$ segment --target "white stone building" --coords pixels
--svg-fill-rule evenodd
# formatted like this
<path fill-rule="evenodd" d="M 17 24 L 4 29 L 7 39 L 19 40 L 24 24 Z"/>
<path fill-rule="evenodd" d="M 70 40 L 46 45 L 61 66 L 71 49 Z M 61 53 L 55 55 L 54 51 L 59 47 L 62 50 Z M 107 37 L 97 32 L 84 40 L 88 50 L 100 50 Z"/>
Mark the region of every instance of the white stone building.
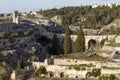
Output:
<path fill-rule="evenodd" d="M 19 21 L 19 18 L 18 11 L 14 11 L 13 14 L 13 23 L 17 23 L 18 25 Z"/>

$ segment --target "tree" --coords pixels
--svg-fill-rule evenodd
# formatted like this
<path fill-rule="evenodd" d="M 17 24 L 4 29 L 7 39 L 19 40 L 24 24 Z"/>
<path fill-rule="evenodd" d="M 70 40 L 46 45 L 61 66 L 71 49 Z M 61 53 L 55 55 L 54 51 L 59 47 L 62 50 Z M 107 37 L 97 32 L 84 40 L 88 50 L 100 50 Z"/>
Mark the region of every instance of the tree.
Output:
<path fill-rule="evenodd" d="M 115 34 L 115 29 L 113 25 L 110 29 L 110 34 Z"/>
<path fill-rule="evenodd" d="M 98 77 L 98 80 L 109 80 L 109 77 L 104 75 L 102 75 Z"/>
<path fill-rule="evenodd" d="M 80 27 L 78 32 L 76 42 L 75 40 L 74 52 L 76 53 L 80 52 L 84 52 L 85 50 L 85 39 L 84 34 L 82 30 L 82 27 Z"/>
<path fill-rule="evenodd" d="M 58 15 L 62 16 L 62 25 L 65 26 L 66 24 L 71 25 L 71 24 L 73 25 L 77 25 L 84 20 L 86 24 L 83 25 L 87 25 L 84 27 L 89 28 L 96 29 L 96 28 L 99 24 L 100 26 L 104 25 L 107 25 L 114 21 L 115 19 L 119 19 L 120 17 L 120 8 L 119 10 L 120 6 L 118 4 L 117 8 L 115 5 L 112 5 L 112 8 L 108 7 L 109 6 L 104 6 L 100 7 L 100 6 L 96 8 L 92 8 L 92 6 L 88 6 L 74 7 L 66 7 L 58 9 L 53 8 L 55 9 L 46 10 L 42 10 L 38 11 L 38 14 L 40 14 L 46 17 L 51 18 L 54 16 Z M 84 17 L 84 19 L 81 18 Z M 69 15 L 68 13 L 69 11 Z"/>
<path fill-rule="evenodd" d="M 86 78 L 92 77 L 91 76 L 96 78 L 97 77 L 101 75 L 101 69 L 97 68 L 99 69 L 92 69 L 92 71 L 86 73 Z M 101 76 L 100 79 L 101 80 Z"/>
<path fill-rule="evenodd" d="M 25 67 L 23 65 L 23 60 L 22 56 L 20 56 L 17 61 L 17 70 L 19 70 Z"/>
<path fill-rule="evenodd" d="M 118 27 L 116 31 L 116 34 L 119 35 L 120 35 L 120 28 Z"/>
<path fill-rule="evenodd" d="M 71 51 L 71 43 L 70 32 L 69 27 L 65 27 L 65 32 L 64 43 L 63 47 L 64 45 L 64 54 L 69 54 Z"/>
<path fill-rule="evenodd" d="M 40 68 L 36 71 L 35 76 L 38 77 L 42 75 L 40 74 L 46 74 L 47 72 L 46 68 L 44 66 L 40 66 Z"/>
<path fill-rule="evenodd" d="M 109 80 L 115 80 L 115 75 L 111 74 L 109 76 Z"/>
<path fill-rule="evenodd" d="M 52 46 L 52 52 L 51 50 L 52 54 L 57 55 L 55 54 L 60 54 L 61 52 L 60 46 L 61 48 L 60 43 L 60 41 L 58 39 L 56 34 L 53 35 Z"/>
<path fill-rule="evenodd" d="M 17 64 L 17 70 L 20 70 L 21 68 L 21 61 L 22 60 L 18 59 Z"/>
<path fill-rule="evenodd" d="M 97 68 L 99 69 L 93 69 L 92 72 L 92 77 L 93 75 L 96 79 L 96 77 L 101 75 L 101 69 Z"/>
<path fill-rule="evenodd" d="M 0 17 L 4 17 L 4 14 L 0 14 Z"/>
<path fill-rule="evenodd" d="M 115 80 L 115 75 L 111 74 L 109 75 L 102 75 L 98 77 L 98 80 Z"/>
<path fill-rule="evenodd" d="M 11 75 L 12 69 L 9 68 L 9 66 L 5 66 L 1 61 L 0 64 L 0 80 L 9 80 Z"/>
<path fill-rule="evenodd" d="M 85 76 L 86 76 L 86 79 L 92 76 L 92 73 L 91 72 L 87 72 Z"/>
<path fill-rule="evenodd" d="M 5 16 L 11 16 L 13 14 L 10 13 Z"/>

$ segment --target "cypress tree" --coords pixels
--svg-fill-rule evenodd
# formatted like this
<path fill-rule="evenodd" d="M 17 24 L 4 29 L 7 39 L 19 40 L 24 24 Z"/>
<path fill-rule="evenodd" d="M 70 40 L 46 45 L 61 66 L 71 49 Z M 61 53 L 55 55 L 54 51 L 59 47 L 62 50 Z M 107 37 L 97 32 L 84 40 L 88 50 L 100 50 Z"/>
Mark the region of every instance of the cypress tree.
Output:
<path fill-rule="evenodd" d="M 19 70 L 23 68 L 24 68 L 23 61 L 23 60 L 22 56 L 20 56 L 17 61 L 17 70 Z"/>
<path fill-rule="evenodd" d="M 80 27 L 78 33 L 77 34 L 77 38 L 75 42 L 74 51 L 75 53 L 84 52 L 85 50 L 85 41 L 84 32 L 82 31 L 82 27 Z"/>
<path fill-rule="evenodd" d="M 22 65 L 21 63 L 21 59 L 18 59 L 17 62 L 17 70 L 20 70 Z"/>
<path fill-rule="evenodd" d="M 64 54 L 69 54 L 71 51 L 71 43 L 70 32 L 69 27 L 65 27 L 65 32 L 64 43 L 63 47 L 64 45 Z"/>
<path fill-rule="evenodd" d="M 59 43 L 60 43 L 58 39 L 56 34 L 53 35 L 52 48 L 52 54 L 55 55 L 60 53 L 59 49 L 60 45 Z"/>

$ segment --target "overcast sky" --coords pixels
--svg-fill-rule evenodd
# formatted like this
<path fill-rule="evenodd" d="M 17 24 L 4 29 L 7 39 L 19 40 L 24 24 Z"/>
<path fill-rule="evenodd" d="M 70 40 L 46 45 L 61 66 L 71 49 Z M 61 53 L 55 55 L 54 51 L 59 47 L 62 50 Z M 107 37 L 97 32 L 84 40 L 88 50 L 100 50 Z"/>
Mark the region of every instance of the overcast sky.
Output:
<path fill-rule="evenodd" d="M 76 6 L 87 5 L 98 4 L 111 3 L 115 3 L 120 4 L 120 0 L 0 0 L 0 13 L 13 12 L 15 10 L 21 11 L 23 12 L 28 11 L 26 12 L 30 11 L 34 11 L 42 9 L 45 9 L 56 8 L 54 7 L 58 8 L 68 6 Z"/>

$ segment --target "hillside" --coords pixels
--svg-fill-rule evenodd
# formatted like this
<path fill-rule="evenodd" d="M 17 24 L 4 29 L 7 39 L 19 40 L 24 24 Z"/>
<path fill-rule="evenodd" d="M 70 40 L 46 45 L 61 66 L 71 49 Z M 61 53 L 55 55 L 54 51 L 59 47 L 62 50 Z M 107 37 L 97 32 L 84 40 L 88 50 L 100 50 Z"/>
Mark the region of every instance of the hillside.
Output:
<path fill-rule="evenodd" d="M 62 17 L 62 25 L 64 26 L 73 25 L 80 26 L 78 25 L 83 24 L 84 26 L 84 28 L 93 29 L 101 28 L 101 26 L 110 24 L 112 22 L 116 19 L 119 19 L 120 17 L 120 6 L 115 6 L 113 3 L 112 8 L 108 7 L 109 6 L 104 6 L 100 7 L 92 8 L 92 6 L 88 6 L 74 7 L 66 7 L 58 9 L 54 8 L 54 9 L 47 10 L 43 10 L 36 12 L 46 17 L 51 18 L 57 15 L 63 16 Z"/>
<path fill-rule="evenodd" d="M 8 80 L 10 76 L 9 75 L 8 69 L 3 65 L 4 64 L 0 62 L 0 80 Z"/>
<path fill-rule="evenodd" d="M 115 19 L 114 21 L 109 24 L 102 27 L 99 33 L 101 34 L 105 34 L 105 32 L 107 32 L 110 34 L 119 34 L 120 32 L 120 19 Z M 106 33 L 106 34 L 107 34 L 108 33 Z"/>

